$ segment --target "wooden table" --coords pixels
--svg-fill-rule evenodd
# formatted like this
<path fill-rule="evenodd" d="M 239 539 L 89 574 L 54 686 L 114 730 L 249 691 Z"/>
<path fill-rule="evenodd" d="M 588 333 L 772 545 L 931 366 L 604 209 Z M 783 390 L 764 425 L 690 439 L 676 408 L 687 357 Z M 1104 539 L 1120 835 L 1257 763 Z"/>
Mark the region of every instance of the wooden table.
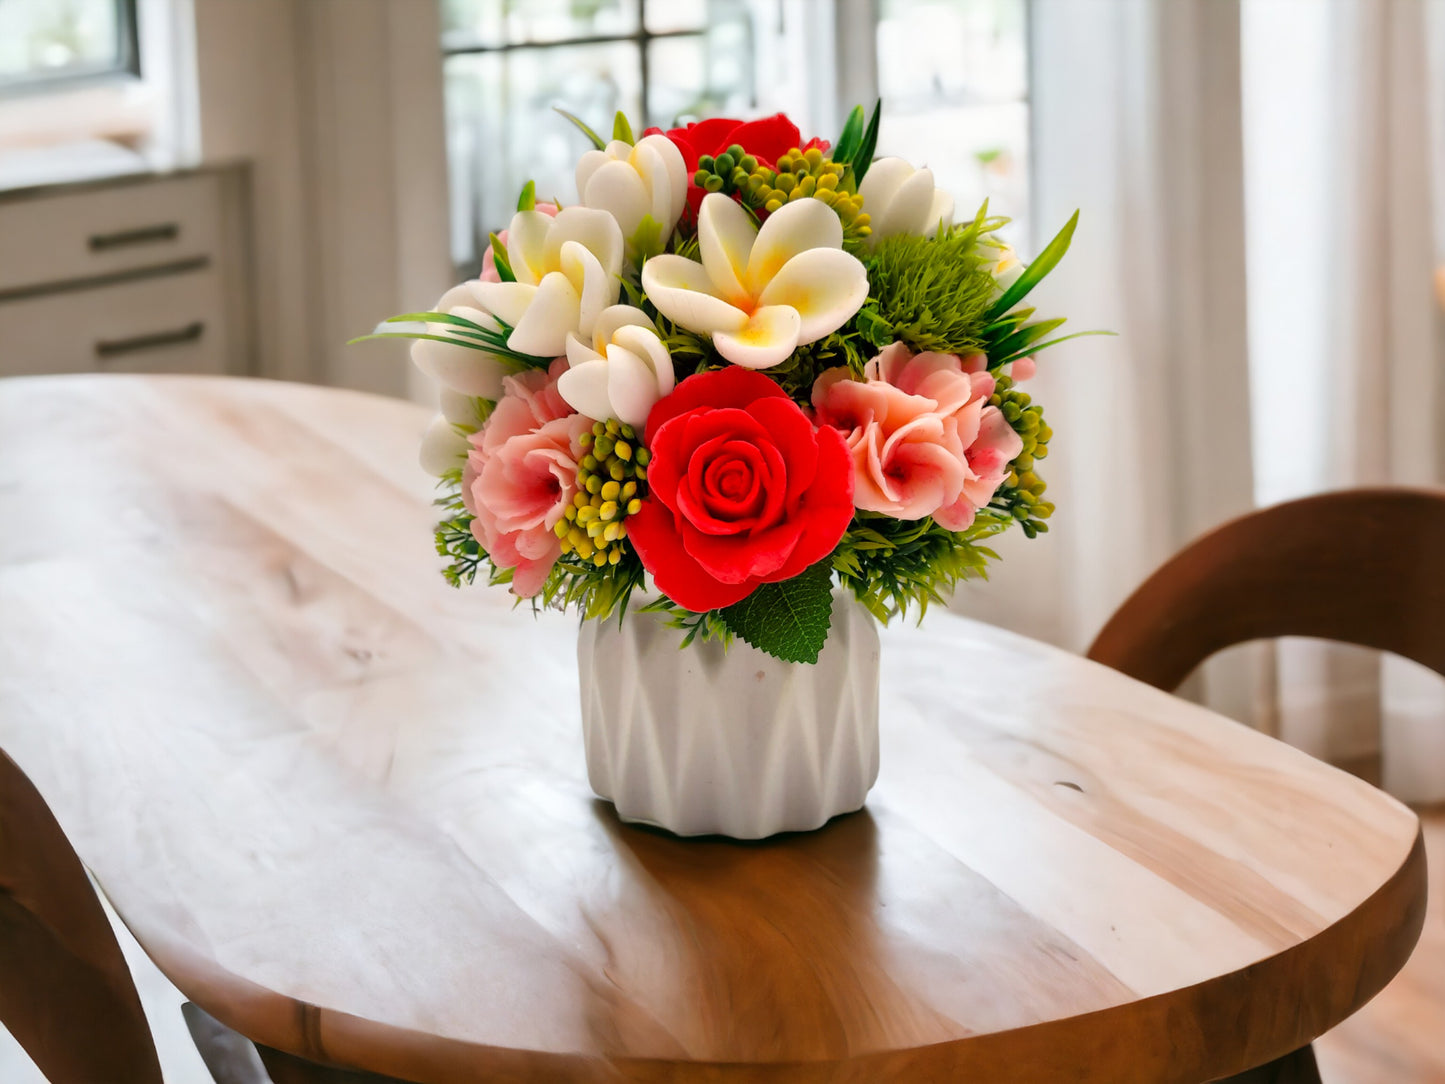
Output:
<path fill-rule="evenodd" d="M 882 774 L 866 809 L 816 833 L 754 844 L 686 841 L 622 825 L 585 785 L 570 617 L 513 610 L 500 591 L 447 589 L 429 547 L 429 484 L 413 463 L 427 412 L 397 401 L 291 385 L 198 378 L 97 377 L 0 380 L 0 744 L 28 771 L 146 951 L 187 996 L 245 1035 L 290 1053 L 421 1081 L 852 1081 L 911 1080 L 1185 1082 L 1235 1073 L 1307 1043 L 1378 992 L 1409 955 L 1423 921 L 1424 862 L 1415 815 L 1371 787 L 1250 730 L 1052 648 L 942 613 L 885 634 Z"/>

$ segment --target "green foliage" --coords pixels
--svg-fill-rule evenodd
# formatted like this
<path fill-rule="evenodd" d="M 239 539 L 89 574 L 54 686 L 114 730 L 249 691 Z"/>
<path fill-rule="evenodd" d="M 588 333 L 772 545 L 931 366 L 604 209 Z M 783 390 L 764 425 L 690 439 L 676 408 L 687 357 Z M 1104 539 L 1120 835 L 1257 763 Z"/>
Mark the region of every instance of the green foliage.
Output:
<path fill-rule="evenodd" d="M 871 344 L 880 348 L 900 340 L 916 351 L 934 351 L 964 355 L 982 350 L 985 344 L 984 332 L 997 290 L 995 281 L 977 247 L 977 234 L 969 227 L 932 240 L 918 235 L 898 235 L 884 239 L 866 263 L 871 290 L 870 297 L 853 323 Z"/>
<path fill-rule="evenodd" d="M 515 282 L 516 278 L 510 263 L 506 247 L 497 233 L 493 232 L 489 235 L 490 247 L 493 255 L 494 265 L 502 282 Z"/>
<path fill-rule="evenodd" d="M 1077 209 L 1068 222 L 1013 284 L 999 297 L 986 315 L 990 321 L 1001 316 L 1024 298 L 1058 263 L 1068 251 L 1078 221 L 1079 213 Z"/>
<path fill-rule="evenodd" d="M 446 325 L 450 330 L 444 335 L 416 331 L 384 332 L 379 331 L 353 339 L 348 344 L 377 339 L 417 339 L 437 341 L 481 351 L 489 354 L 514 371 L 536 368 L 547 369 L 553 359 L 526 354 L 512 349 L 507 344 L 513 328 L 499 318 L 494 317 L 497 327 L 489 328 L 454 314 L 437 312 L 405 313 L 391 317 L 379 325 L 420 323 Z"/>
<path fill-rule="evenodd" d="M 536 201 L 536 188 L 534 180 L 528 180 L 519 196 L 517 207 L 518 212 L 535 210 Z"/>
<path fill-rule="evenodd" d="M 741 601 L 721 611 L 721 618 L 726 627 L 745 642 L 779 659 L 797 663 L 816 663 L 829 633 L 832 609 L 832 580 L 830 564 L 826 559 L 787 581 L 762 584 Z"/>
<path fill-rule="evenodd" d="M 722 643 L 725 648 L 731 645 L 734 635 L 722 618 L 723 611 L 715 610 L 697 613 L 683 609 L 664 596 L 653 600 L 640 608 L 639 612 L 669 614 L 668 626 L 684 631 L 684 635 L 680 643 L 680 648 L 685 648 L 696 642 L 704 643 L 714 641 Z"/>
<path fill-rule="evenodd" d="M 635 145 L 635 140 L 630 122 L 622 111 L 617 111 L 614 118 L 613 135 L 613 140 Z"/>
<path fill-rule="evenodd" d="M 627 249 L 630 257 L 640 270 L 641 265 L 647 259 L 664 252 L 666 247 L 663 239 L 664 231 L 662 224 L 649 213 L 644 216 L 637 229 L 627 243 Z"/>
<path fill-rule="evenodd" d="M 554 106 L 554 111 L 568 120 L 586 136 L 592 144 L 594 149 L 605 149 L 606 143 L 594 130 L 578 117 L 572 113 L 560 107 Z"/>
<path fill-rule="evenodd" d="M 876 618 L 885 623 L 916 605 L 920 621 L 930 603 L 945 603 L 944 592 L 951 592 L 958 582 L 971 578 L 986 578 L 986 563 L 997 555 L 978 542 L 1007 528 L 1014 520 L 1006 514 L 984 508 L 966 532 L 951 532 L 939 526 L 929 517 L 914 521 L 904 521 L 871 512 L 858 512 L 833 555 L 831 564 L 841 581 Z"/>
<path fill-rule="evenodd" d="M 831 153 L 835 160 L 844 163 L 850 163 L 861 146 L 867 122 L 866 112 L 861 104 L 857 104 L 852 109 L 838 138 L 834 142 Z"/>
<path fill-rule="evenodd" d="M 490 560 L 469 528 L 474 517 L 466 509 L 461 496 L 461 479 L 462 469 L 458 467 L 444 475 L 437 486 L 443 492 L 433 503 L 442 510 L 442 518 L 435 527 L 435 542 L 437 555 L 451 559 L 442 574 L 448 583 L 454 587 L 473 583 L 482 566 Z"/>
<path fill-rule="evenodd" d="M 861 184 L 873 161 L 879 134 L 881 115 L 881 99 L 875 102 L 875 106 L 858 148 L 849 163 L 854 184 Z"/>

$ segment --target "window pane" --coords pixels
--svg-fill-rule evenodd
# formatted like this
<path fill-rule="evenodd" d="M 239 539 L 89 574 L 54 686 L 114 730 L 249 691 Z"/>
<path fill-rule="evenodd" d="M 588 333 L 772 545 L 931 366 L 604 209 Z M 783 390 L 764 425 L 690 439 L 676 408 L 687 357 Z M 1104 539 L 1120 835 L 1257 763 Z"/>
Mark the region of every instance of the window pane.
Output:
<path fill-rule="evenodd" d="M 1027 100 L 1027 32 L 1024 0 L 881 0 L 878 33 L 879 80 L 884 112 L 878 153 L 901 156 L 932 168 L 938 181 L 956 196 L 956 218 L 971 215 L 983 199 L 989 199 L 991 210 L 1015 219 L 1007 234 L 1016 245 L 1028 246 L 1028 182 L 1029 108 Z"/>
<path fill-rule="evenodd" d="M 681 30 L 696 30 L 704 28 L 708 24 L 712 8 L 718 6 L 710 0 L 646 0 L 646 24 L 649 32 L 660 33 Z"/>
<path fill-rule="evenodd" d="M 99 73 L 125 68 L 129 53 L 123 44 L 128 38 L 128 5 L 122 0 L 0 0 L 0 85 L 39 79 Z"/>
<path fill-rule="evenodd" d="M 649 46 L 648 123 L 666 127 L 681 119 L 693 120 L 708 116 L 746 115 L 754 109 L 754 27 L 750 18 L 735 5 L 715 5 L 733 9 L 732 17 L 715 20 L 704 33 L 654 40 Z"/>
<path fill-rule="evenodd" d="M 490 232 L 505 227 L 514 212 L 518 192 L 529 179 L 536 181 L 539 198 L 575 199 L 574 165 L 588 145 L 584 136 L 551 108 L 560 102 L 605 136 L 611 132 L 613 115 L 620 109 L 634 117 L 641 116 L 640 57 L 635 42 L 619 42 L 596 45 L 530 48 L 450 57 L 446 65 L 448 140 L 452 194 L 453 256 L 459 267 L 474 274 Z"/>
<path fill-rule="evenodd" d="M 474 45 L 494 45 L 555 41 L 574 38 L 630 35 L 636 33 L 639 23 L 639 0 L 442 0 L 444 46 L 452 48 Z"/>

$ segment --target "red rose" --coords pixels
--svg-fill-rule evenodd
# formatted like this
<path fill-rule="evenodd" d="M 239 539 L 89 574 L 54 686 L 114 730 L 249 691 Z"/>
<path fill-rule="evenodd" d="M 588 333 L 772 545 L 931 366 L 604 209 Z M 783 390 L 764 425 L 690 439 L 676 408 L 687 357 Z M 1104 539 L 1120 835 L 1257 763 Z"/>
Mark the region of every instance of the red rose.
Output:
<path fill-rule="evenodd" d="M 805 150 L 815 146 L 826 151 L 829 143 L 815 138 L 802 145 L 799 129 L 784 113 L 778 113 L 755 121 L 745 122 L 731 118 L 712 118 L 662 133 L 660 129 L 649 129 L 646 134 L 666 134 L 680 150 L 684 158 L 689 178 L 688 201 L 694 215 L 705 192 L 691 181 L 702 155 L 717 157 L 734 144 L 740 145 L 763 165 L 774 169 L 779 157 L 796 148 Z"/>
<path fill-rule="evenodd" d="M 649 496 L 626 522 L 628 535 L 657 588 L 681 606 L 696 612 L 726 607 L 743 599 L 762 583 L 791 579 L 830 554 L 853 518 L 853 468 L 843 436 L 831 426 L 818 430 L 779 386 L 760 372 L 734 367 L 690 376 L 652 408 L 644 436 L 652 455 L 648 467 Z"/>

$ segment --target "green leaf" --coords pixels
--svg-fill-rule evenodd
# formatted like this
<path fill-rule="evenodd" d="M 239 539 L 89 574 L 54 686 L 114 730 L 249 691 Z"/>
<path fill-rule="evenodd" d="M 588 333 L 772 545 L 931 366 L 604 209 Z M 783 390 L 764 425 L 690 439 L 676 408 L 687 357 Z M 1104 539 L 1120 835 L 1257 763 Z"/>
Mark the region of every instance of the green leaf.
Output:
<path fill-rule="evenodd" d="M 1026 349 L 1033 343 L 1039 341 L 1065 323 L 1065 318 L 1054 318 L 1020 326 L 989 344 L 989 353 L 991 357 L 1008 357 Z"/>
<path fill-rule="evenodd" d="M 665 247 L 663 225 L 650 214 L 646 214 L 628 244 L 628 249 L 639 266 L 649 258 L 662 253 Z"/>
<path fill-rule="evenodd" d="M 505 246 L 501 241 L 497 233 L 490 233 L 490 244 L 496 270 L 503 282 L 516 282 L 515 275 L 511 267 Z"/>
<path fill-rule="evenodd" d="M 742 601 L 721 611 L 723 623 L 736 635 L 754 647 L 784 661 L 815 664 L 829 634 L 832 613 L 831 562 L 825 559 L 789 580 L 761 585 Z"/>
<path fill-rule="evenodd" d="M 618 111 L 615 116 L 613 131 L 613 139 L 634 145 L 635 141 L 629 120 L 622 111 Z"/>
<path fill-rule="evenodd" d="M 1080 215 L 1077 209 L 1068 222 L 1023 273 L 994 304 L 986 315 L 986 319 L 995 319 L 1005 313 L 1028 294 L 1059 262 L 1068 250 Z"/>
<path fill-rule="evenodd" d="M 595 149 L 601 150 L 605 148 L 606 143 L 594 130 L 578 117 L 567 110 L 554 106 L 554 111 L 568 120 L 582 132 L 592 143 Z"/>
<path fill-rule="evenodd" d="M 1057 344 L 1081 337 L 1090 336 L 1116 336 L 1117 332 L 1106 330 L 1090 330 L 1078 332 L 1052 339 L 1003 358 L 998 364 L 1003 364 L 1027 355 L 1032 355 Z"/>
<path fill-rule="evenodd" d="M 524 187 L 519 197 L 517 208 L 518 211 L 531 211 L 535 209 L 536 197 L 536 188 L 534 180 L 529 180 Z"/>
<path fill-rule="evenodd" d="M 876 102 L 865 133 L 857 151 L 851 160 L 851 167 L 855 179 L 860 185 L 872 163 L 878 139 L 881 114 L 881 99 Z"/>
<path fill-rule="evenodd" d="M 850 163 L 861 144 L 867 118 L 862 104 L 854 106 L 834 146 L 831 156 L 835 162 Z"/>

